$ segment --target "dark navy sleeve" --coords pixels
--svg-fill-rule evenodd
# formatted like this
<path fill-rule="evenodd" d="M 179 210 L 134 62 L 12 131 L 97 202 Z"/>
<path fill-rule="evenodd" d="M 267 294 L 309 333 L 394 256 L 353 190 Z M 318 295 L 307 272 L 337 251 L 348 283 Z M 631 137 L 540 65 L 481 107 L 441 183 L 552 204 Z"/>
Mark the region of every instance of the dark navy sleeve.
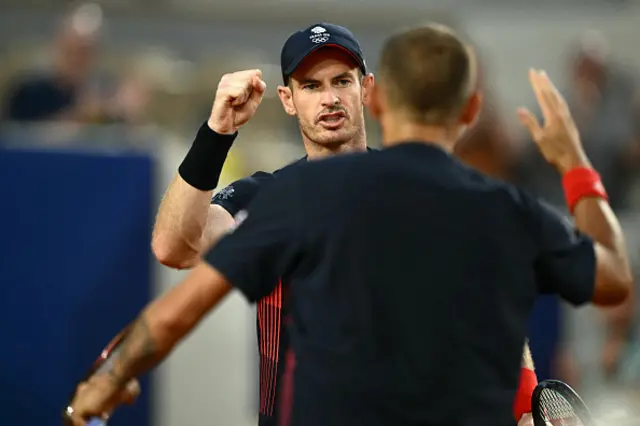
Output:
<path fill-rule="evenodd" d="M 216 193 L 213 197 L 211 203 L 222 206 L 226 210 L 234 217 L 242 210 L 246 208 L 261 188 L 274 179 L 274 174 L 263 172 L 257 172 L 249 177 L 241 179 L 232 183 Z"/>
<path fill-rule="evenodd" d="M 534 266 L 539 293 L 547 294 L 557 294 L 570 303 L 577 306 L 589 302 L 592 298 L 595 289 L 596 263 L 594 243 L 592 239 L 575 228 L 571 221 L 549 205 L 536 199 L 531 199 L 528 207 L 531 220 L 533 237 L 537 244 L 537 255 Z"/>
<path fill-rule="evenodd" d="M 279 177 L 262 190 L 261 190 L 247 208 L 247 217 L 234 231 L 223 238 L 205 254 L 204 260 L 224 275 L 231 284 L 242 292 L 250 302 L 254 302 L 270 294 L 276 286 L 282 276 L 286 276 L 294 267 L 301 243 L 299 239 L 300 205 L 300 194 L 295 176 Z"/>

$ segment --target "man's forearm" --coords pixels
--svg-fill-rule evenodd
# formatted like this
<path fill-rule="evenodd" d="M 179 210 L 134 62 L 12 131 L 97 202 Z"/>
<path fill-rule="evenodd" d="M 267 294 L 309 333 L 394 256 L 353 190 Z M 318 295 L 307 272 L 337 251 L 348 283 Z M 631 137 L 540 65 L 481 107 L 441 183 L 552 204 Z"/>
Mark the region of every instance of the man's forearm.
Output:
<path fill-rule="evenodd" d="M 628 257 L 624 238 L 621 226 L 618 219 L 611 208 L 608 202 L 598 197 L 586 197 L 579 200 L 575 205 L 573 213 L 575 220 L 575 224 L 578 229 L 592 238 L 611 253 L 611 259 L 614 264 L 611 268 L 621 281 L 626 281 L 630 282 L 632 280 Z M 575 168 L 591 168 L 590 162 L 585 159 L 576 160 L 563 170 L 564 174 Z"/>
<path fill-rule="evenodd" d="M 143 313 L 134 323 L 128 333 L 119 347 L 115 349 L 111 356 L 112 363 L 110 368 L 106 372 L 119 386 L 123 387 L 131 380 L 147 372 L 160 362 L 169 350 L 162 352 L 155 337 L 154 337 Z"/>
<path fill-rule="evenodd" d="M 168 266 L 179 268 L 191 267 L 202 249 L 202 238 L 205 232 L 211 199 L 213 191 L 200 191 L 187 183 L 177 174 L 161 201 L 154 228 L 152 246 L 154 253 L 160 262 Z"/>
<path fill-rule="evenodd" d="M 231 286 L 221 274 L 207 264 L 202 262 L 179 284 L 147 306 L 130 328 L 122 342 L 111 355 L 111 367 L 107 373 L 122 387 L 132 379 L 144 374 L 161 362 L 182 339 L 190 333 L 205 316 L 209 312 L 231 291 Z"/>

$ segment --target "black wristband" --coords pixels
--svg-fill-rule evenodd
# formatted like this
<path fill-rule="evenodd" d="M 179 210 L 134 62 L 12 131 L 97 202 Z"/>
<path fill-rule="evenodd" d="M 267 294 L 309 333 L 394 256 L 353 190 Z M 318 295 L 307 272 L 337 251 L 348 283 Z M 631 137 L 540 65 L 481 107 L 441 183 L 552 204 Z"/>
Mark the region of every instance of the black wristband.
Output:
<path fill-rule="evenodd" d="M 233 143 L 237 136 L 237 132 L 231 135 L 225 135 L 219 134 L 210 129 L 206 121 L 200 128 L 192 145 L 184 160 L 179 167 L 178 171 L 183 180 L 193 187 L 203 191 L 209 191 L 216 188 L 228 153 Z"/>

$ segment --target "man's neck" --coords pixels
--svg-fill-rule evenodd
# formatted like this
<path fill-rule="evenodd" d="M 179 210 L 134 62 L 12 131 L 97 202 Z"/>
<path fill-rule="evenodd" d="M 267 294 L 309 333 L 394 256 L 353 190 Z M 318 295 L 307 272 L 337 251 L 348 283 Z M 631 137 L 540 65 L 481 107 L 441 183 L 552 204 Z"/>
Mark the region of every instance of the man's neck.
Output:
<path fill-rule="evenodd" d="M 423 125 L 410 122 L 403 120 L 395 120 L 391 118 L 382 123 L 382 144 L 385 148 L 408 142 L 418 142 L 437 146 L 448 152 L 452 152 L 456 141 L 461 136 L 461 129 L 454 127 L 449 128 L 445 127 Z"/>
<path fill-rule="evenodd" d="M 359 135 L 348 142 L 332 145 L 323 145 L 304 139 L 304 144 L 308 160 L 314 160 L 321 159 L 336 155 L 358 152 L 365 152 L 367 148 L 366 139 L 363 135 Z"/>

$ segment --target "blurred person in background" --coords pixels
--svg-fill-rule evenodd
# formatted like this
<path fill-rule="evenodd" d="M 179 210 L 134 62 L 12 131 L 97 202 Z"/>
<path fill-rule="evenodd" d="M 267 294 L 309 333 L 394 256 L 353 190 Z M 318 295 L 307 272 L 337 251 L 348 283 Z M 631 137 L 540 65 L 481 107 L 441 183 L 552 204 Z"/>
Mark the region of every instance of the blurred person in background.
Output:
<path fill-rule="evenodd" d="M 61 121 L 85 123 L 107 123 L 136 121 L 140 116 L 148 100 L 149 88 L 141 77 L 135 76 L 125 79 L 111 94 L 101 88 L 94 69 L 99 55 L 99 42 L 102 23 L 102 12 L 98 5 L 88 4 L 80 7 L 64 19 L 55 34 L 52 47 L 53 63 L 50 70 L 19 76 L 9 89 L 4 100 L 3 117 L 4 121 L 27 122 Z"/>
<path fill-rule="evenodd" d="M 640 164 L 640 135 L 638 126 L 634 119 L 634 100 L 638 93 L 637 83 L 612 58 L 605 39 L 599 33 L 591 32 L 584 35 L 577 43 L 570 56 L 570 83 L 567 89 L 567 101 L 573 113 L 586 153 L 602 176 L 603 184 L 608 188 L 611 205 L 618 213 L 629 208 L 633 189 L 633 176 Z M 636 301 L 632 295 L 621 308 L 601 309 L 590 307 L 579 310 L 563 310 L 562 348 L 558 355 L 555 374 L 581 390 L 588 397 L 600 393 L 603 386 L 615 383 L 631 339 Z M 559 178 L 552 171 L 539 166 L 545 160 L 534 150 L 526 150 L 518 165 L 516 181 L 562 209 L 564 205 L 564 196 L 558 189 Z M 621 212 L 621 223 L 625 226 L 625 214 Z M 640 259 L 632 258 L 632 262 L 637 263 Z"/>
<path fill-rule="evenodd" d="M 513 143 L 500 115 L 496 97 L 486 81 L 486 61 L 479 60 L 479 68 L 478 83 L 479 89 L 483 94 L 483 108 L 479 115 L 478 122 L 464 135 L 455 147 L 455 154 L 464 162 L 489 176 L 500 179 L 507 180 L 511 177 L 511 166 L 514 154 Z"/>

